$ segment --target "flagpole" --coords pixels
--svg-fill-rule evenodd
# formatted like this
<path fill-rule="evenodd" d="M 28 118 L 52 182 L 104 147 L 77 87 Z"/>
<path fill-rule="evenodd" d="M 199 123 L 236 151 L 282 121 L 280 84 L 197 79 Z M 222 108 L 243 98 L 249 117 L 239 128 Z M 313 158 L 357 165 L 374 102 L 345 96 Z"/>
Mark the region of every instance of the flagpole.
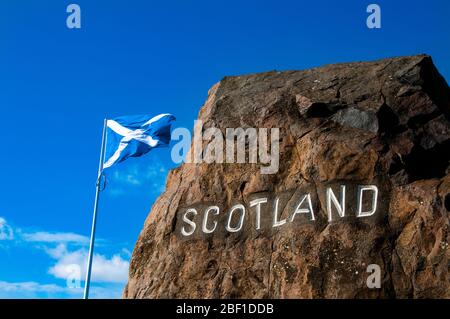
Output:
<path fill-rule="evenodd" d="M 92 265 L 94 248 L 96 225 L 97 214 L 99 201 L 99 197 L 101 190 L 101 179 L 103 172 L 104 157 L 106 144 L 106 127 L 107 121 L 105 118 L 104 121 L 102 136 L 102 141 L 100 154 L 100 158 L 98 172 L 96 184 L 96 192 L 94 204 L 94 209 L 93 213 L 91 233 L 89 251 L 87 266 L 86 276 L 84 290 L 84 295 L 83 299 L 88 299 L 89 295 L 89 291 Z"/>

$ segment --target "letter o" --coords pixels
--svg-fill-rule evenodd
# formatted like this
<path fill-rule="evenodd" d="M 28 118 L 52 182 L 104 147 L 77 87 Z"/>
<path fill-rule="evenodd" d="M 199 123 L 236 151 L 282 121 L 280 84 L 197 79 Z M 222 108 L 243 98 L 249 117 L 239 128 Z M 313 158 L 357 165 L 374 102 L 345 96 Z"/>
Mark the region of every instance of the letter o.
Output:
<path fill-rule="evenodd" d="M 243 223 L 245 215 L 245 207 L 241 204 L 235 204 L 230 210 L 226 227 L 226 230 L 229 232 L 236 232 L 240 231 L 243 225 Z M 241 216 L 238 224 L 237 227 L 231 227 L 230 225 L 233 214 L 233 213 L 240 208 L 241 212 Z"/>

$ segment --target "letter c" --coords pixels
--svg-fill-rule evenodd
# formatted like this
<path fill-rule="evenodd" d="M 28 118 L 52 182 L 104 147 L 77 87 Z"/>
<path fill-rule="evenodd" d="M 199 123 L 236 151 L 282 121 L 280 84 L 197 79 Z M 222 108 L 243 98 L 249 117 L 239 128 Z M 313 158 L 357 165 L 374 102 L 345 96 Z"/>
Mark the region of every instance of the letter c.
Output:
<path fill-rule="evenodd" d="M 217 226 L 217 221 L 214 221 L 214 226 L 212 229 L 208 229 L 207 227 L 208 217 L 210 211 L 213 210 L 215 211 L 214 215 L 218 215 L 219 213 L 219 207 L 217 206 L 209 206 L 205 212 L 202 225 L 202 231 L 207 234 L 214 232 Z"/>

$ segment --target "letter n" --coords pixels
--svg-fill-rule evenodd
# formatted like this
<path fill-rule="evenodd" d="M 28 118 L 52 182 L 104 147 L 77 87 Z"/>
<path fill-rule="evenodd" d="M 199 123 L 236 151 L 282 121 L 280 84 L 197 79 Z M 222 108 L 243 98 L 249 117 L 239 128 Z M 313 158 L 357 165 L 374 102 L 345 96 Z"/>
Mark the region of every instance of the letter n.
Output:
<path fill-rule="evenodd" d="M 340 217 L 344 217 L 345 215 L 345 191 L 346 187 L 343 185 L 340 186 L 340 198 L 339 202 L 332 190 L 329 186 L 326 191 L 326 201 L 328 217 L 328 221 L 331 222 L 332 220 L 332 204 L 334 205 Z"/>

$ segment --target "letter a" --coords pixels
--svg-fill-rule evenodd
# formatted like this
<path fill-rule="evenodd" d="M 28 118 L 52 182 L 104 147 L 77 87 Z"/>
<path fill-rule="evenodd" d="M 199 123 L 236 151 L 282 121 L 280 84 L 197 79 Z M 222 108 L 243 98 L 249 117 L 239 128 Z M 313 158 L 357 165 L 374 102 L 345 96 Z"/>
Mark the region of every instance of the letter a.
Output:
<path fill-rule="evenodd" d="M 375 264 L 369 264 L 367 268 L 367 273 L 371 273 L 367 278 L 366 283 L 368 288 L 370 289 L 377 288 L 381 288 L 381 269 L 379 265 Z"/>
<path fill-rule="evenodd" d="M 377 29 L 381 28 L 381 9 L 379 5 L 375 4 L 371 4 L 367 6 L 367 13 L 371 13 L 367 18 L 366 23 L 368 28 L 371 29 L 377 28 Z"/>
<path fill-rule="evenodd" d="M 311 213 L 311 219 L 309 220 L 314 221 L 315 219 L 311 201 L 311 196 L 308 192 L 308 194 L 303 196 L 296 209 L 292 215 L 290 221 L 292 222 L 297 214 Z M 305 200 L 307 201 L 309 208 L 301 208 L 301 207 Z"/>
<path fill-rule="evenodd" d="M 66 23 L 68 28 L 71 29 L 81 29 L 81 9 L 79 5 L 77 4 L 69 4 L 66 11 L 67 13 L 71 13 L 67 18 Z"/>

